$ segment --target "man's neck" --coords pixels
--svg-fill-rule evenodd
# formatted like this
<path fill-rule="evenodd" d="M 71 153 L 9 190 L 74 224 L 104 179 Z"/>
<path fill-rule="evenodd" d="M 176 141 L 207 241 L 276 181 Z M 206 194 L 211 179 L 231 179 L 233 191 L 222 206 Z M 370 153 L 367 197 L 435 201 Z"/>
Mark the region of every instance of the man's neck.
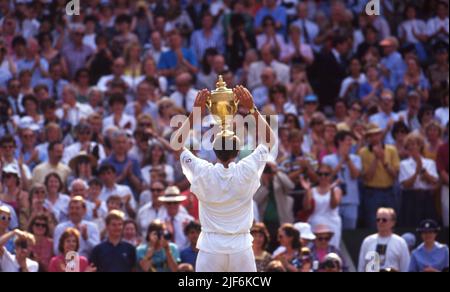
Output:
<path fill-rule="evenodd" d="M 114 154 L 114 158 L 119 162 L 123 162 L 127 159 L 127 155 L 125 154 Z"/>
<path fill-rule="evenodd" d="M 390 231 L 381 231 L 378 233 L 379 237 L 381 237 L 385 238 L 390 236 L 394 233 L 393 232 L 389 230 Z"/>
<path fill-rule="evenodd" d="M 108 237 L 108 240 L 112 245 L 117 246 L 121 241 L 121 237 L 110 237 L 112 236 Z"/>
<path fill-rule="evenodd" d="M 430 251 L 431 250 L 434 248 L 435 244 L 435 242 L 433 241 L 431 242 L 424 242 L 425 249 Z"/>
<path fill-rule="evenodd" d="M 50 165 L 55 167 L 58 166 L 59 162 L 59 159 L 58 161 L 50 160 L 49 159 L 49 163 Z"/>

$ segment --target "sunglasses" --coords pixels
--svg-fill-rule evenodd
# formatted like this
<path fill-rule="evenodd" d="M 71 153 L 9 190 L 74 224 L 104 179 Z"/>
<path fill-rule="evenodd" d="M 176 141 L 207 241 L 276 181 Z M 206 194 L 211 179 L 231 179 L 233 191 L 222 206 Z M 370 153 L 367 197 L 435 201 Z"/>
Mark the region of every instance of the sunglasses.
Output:
<path fill-rule="evenodd" d="M 21 248 L 22 249 L 28 249 L 28 243 L 24 241 L 25 242 L 21 242 L 17 243 L 17 247 Z"/>
<path fill-rule="evenodd" d="M 0 215 L 0 221 L 6 222 L 10 222 L 11 221 L 11 217 L 9 216 L 2 215 L 1 217 Z"/>
<path fill-rule="evenodd" d="M 35 223 L 34 226 L 40 228 L 47 228 L 47 224 L 41 223 Z"/>
<path fill-rule="evenodd" d="M 379 223 L 387 223 L 389 220 L 386 218 L 378 218 L 375 220 Z"/>
<path fill-rule="evenodd" d="M 320 177 L 327 177 L 331 176 L 331 173 L 319 172 L 316 174 Z"/>
<path fill-rule="evenodd" d="M 328 242 L 332 239 L 331 238 L 330 236 L 325 236 L 327 237 L 317 237 L 317 240 L 321 242 Z"/>
<path fill-rule="evenodd" d="M 152 188 L 151 191 L 152 192 L 160 193 L 164 191 L 164 189 L 154 188 Z"/>

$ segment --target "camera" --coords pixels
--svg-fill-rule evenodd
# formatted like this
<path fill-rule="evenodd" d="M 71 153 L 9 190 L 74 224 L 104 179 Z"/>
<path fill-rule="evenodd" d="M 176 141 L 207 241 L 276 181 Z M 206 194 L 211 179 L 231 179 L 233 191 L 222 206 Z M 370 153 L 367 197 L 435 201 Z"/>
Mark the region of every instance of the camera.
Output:
<path fill-rule="evenodd" d="M 163 237 L 166 241 L 170 241 L 172 239 L 172 235 L 169 231 L 165 230 L 162 230 L 158 231 L 157 235 L 159 240 L 161 240 Z"/>

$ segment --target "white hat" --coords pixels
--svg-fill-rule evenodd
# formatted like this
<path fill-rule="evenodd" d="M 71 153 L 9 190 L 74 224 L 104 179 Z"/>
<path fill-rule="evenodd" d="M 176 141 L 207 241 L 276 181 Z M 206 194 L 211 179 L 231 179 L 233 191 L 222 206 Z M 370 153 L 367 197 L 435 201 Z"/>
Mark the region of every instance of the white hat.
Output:
<path fill-rule="evenodd" d="M 316 238 L 315 234 L 312 232 L 311 225 L 307 223 L 299 222 L 295 224 L 294 223 L 294 228 L 296 228 L 300 233 L 300 235 L 301 239 L 310 240 L 315 240 Z"/>
<path fill-rule="evenodd" d="M 34 122 L 33 118 L 28 116 L 24 116 L 26 117 L 22 117 L 19 121 L 18 126 L 21 130 L 25 129 L 29 129 L 33 131 L 38 131 L 40 128 L 38 124 Z"/>
<path fill-rule="evenodd" d="M 16 164 L 8 164 L 3 167 L 2 172 L 3 174 L 7 173 L 10 174 L 14 174 L 18 176 L 20 179 L 20 173 L 18 168 Z"/>

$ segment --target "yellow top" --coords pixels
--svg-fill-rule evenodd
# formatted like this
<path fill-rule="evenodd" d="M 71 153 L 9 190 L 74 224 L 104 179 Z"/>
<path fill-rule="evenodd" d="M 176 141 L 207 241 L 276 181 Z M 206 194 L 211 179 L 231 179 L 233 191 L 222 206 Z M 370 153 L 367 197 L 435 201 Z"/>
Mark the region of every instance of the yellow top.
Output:
<path fill-rule="evenodd" d="M 391 177 L 381 162 L 378 162 L 374 176 L 371 180 L 364 179 L 364 185 L 368 187 L 377 188 L 388 188 L 393 186 L 395 182 L 396 178 Z M 398 173 L 400 166 L 400 159 L 396 147 L 391 145 L 385 145 L 385 163 L 389 164 L 390 167 Z M 360 150 L 359 154 L 361 158 L 363 169 L 363 173 L 366 173 L 369 169 L 371 165 L 376 158 L 373 152 L 369 151 L 368 147 L 364 147 L 364 148 Z"/>

